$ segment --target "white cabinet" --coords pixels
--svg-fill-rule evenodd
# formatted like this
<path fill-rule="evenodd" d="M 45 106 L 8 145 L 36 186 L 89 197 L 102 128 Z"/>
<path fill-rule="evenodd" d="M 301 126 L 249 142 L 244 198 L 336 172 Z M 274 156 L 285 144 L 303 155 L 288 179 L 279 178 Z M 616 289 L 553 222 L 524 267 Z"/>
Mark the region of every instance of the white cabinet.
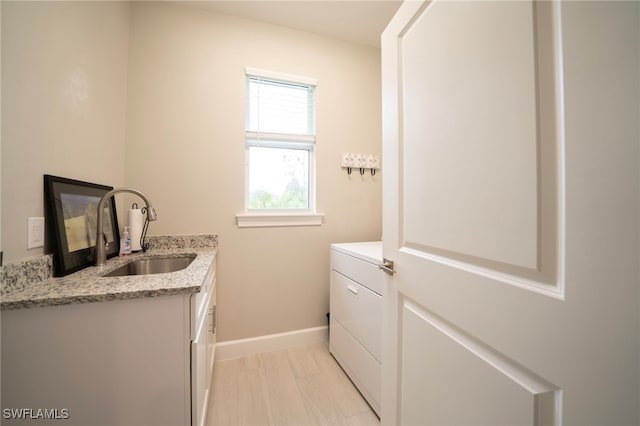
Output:
<path fill-rule="evenodd" d="M 215 346 L 215 258 L 207 273 L 202 290 L 198 293 L 173 295 L 2 311 L 2 408 L 25 408 L 66 409 L 73 424 L 113 425 L 201 425 L 205 422 Z M 8 424 L 41 424 L 41 419 L 27 419 L 17 421 L 3 419 Z"/>
<path fill-rule="evenodd" d="M 379 414 L 381 389 L 381 351 L 383 275 L 376 266 L 382 262 L 382 242 L 368 242 L 364 243 L 331 244 L 330 293 L 330 351 L 374 410 Z"/>
<path fill-rule="evenodd" d="M 191 388 L 192 426 L 205 426 L 208 402 L 211 388 L 211 380 L 213 369 L 215 346 L 215 316 L 216 290 L 215 261 L 205 279 L 203 290 L 192 297 L 195 315 L 191 318 L 192 325 L 191 362 Z"/>

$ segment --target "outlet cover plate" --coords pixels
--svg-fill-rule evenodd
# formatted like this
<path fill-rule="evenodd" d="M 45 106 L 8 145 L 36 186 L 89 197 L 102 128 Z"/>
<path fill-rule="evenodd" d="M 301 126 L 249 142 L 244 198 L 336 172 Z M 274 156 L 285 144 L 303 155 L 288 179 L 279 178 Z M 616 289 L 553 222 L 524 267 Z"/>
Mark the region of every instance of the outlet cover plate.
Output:
<path fill-rule="evenodd" d="M 44 246 L 44 217 L 28 217 L 28 234 L 27 249 L 42 247 Z"/>

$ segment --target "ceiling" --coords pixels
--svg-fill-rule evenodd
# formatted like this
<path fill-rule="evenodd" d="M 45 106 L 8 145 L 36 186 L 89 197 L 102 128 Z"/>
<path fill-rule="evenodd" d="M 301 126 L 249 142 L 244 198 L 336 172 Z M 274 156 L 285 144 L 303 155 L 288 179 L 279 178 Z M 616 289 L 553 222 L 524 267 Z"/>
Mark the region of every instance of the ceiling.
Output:
<path fill-rule="evenodd" d="M 402 0 L 353 0 L 349 1 L 333 0 L 290 0 L 286 1 L 270 0 L 247 1 L 243 0 L 181 1 L 179 4 L 202 8 L 219 13 L 233 15 L 333 37 L 355 43 L 376 47 L 380 47 L 380 36 L 400 5 Z"/>

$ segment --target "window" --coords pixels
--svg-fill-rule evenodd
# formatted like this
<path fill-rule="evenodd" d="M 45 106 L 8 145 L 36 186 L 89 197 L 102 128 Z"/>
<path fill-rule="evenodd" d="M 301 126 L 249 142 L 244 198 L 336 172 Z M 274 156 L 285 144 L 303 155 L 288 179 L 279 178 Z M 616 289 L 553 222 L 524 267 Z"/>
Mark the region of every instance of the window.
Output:
<path fill-rule="evenodd" d="M 263 215 L 287 217 L 287 223 L 296 216 L 315 216 L 315 161 L 316 123 L 315 80 L 248 68 L 246 72 L 247 95 L 246 128 L 245 138 L 246 148 L 246 182 L 245 207 L 247 215 L 238 215 L 239 226 L 248 217 Z M 312 224 L 298 218 L 285 224 L 296 225 Z M 275 226 L 253 224 L 244 226 Z"/>

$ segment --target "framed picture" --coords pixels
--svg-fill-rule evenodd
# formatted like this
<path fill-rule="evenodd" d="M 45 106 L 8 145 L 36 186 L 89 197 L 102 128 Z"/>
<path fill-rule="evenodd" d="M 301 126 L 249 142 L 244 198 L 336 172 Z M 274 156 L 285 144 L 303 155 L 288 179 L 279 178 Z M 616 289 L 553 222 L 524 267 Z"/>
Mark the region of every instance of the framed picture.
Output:
<path fill-rule="evenodd" d="M 100 200 L 112 187 L 44 174 L 45 214 L 45 221 L 49 239 L 49 248 L 53 249 L 55 276 L 64 276 L 93 264 L 97 229 L 97 209 Z M 119 251 L 119 235 L 115 202 L 115 198 L 111 197 L 105 205 L 105 210 L 103 216 L 104 223 L 103 227 L 107 243 L 106 253 L 108 258 L 117 255 Z"/>

